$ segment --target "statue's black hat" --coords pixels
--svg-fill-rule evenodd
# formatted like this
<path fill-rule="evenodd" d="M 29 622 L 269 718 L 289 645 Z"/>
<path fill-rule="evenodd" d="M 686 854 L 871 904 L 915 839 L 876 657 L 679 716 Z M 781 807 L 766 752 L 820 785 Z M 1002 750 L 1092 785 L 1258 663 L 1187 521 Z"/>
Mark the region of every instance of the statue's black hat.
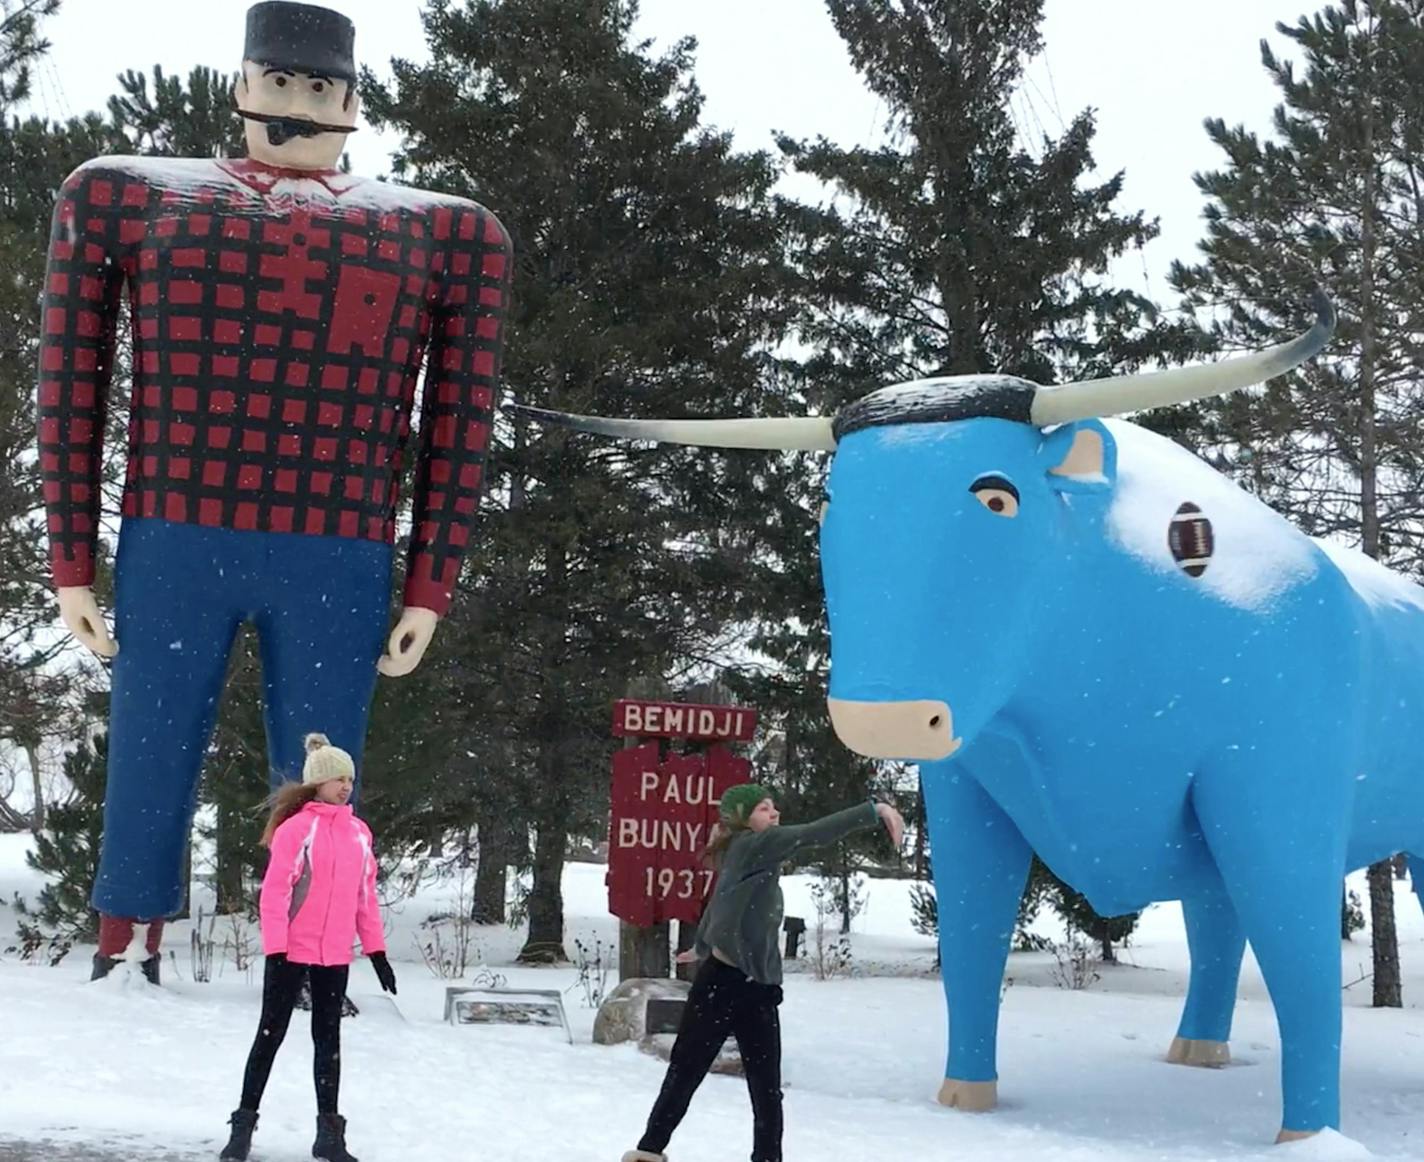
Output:
<path fill-rule="evenodd" d="M 338 12 L 318 6 L 281 0 L 265 0 L 252 6 L 247 13 L 246 39 L 244 58 L 272 67 L 307 73 L 320 74 L 354 83 L 357 77 L 354 56 L 355 27 L 350 19 Z"/>

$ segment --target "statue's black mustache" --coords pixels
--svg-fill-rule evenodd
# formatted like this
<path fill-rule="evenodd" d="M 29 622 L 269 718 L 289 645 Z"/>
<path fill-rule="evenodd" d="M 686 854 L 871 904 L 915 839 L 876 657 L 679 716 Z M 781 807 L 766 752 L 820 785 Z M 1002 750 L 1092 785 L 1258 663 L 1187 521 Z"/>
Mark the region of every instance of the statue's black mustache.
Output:
<path fill-rule="evenodd" d="M 356 131 L 354 126 L 335 125 L 316 122 L 308 119 L 252 112 L 238 108 L 238 112 L 243 118 L 266 124 L 269 143 L 277 147 L 296 137 L 313 137 L 325 133 L 336 133 L 349 134 Z"/>

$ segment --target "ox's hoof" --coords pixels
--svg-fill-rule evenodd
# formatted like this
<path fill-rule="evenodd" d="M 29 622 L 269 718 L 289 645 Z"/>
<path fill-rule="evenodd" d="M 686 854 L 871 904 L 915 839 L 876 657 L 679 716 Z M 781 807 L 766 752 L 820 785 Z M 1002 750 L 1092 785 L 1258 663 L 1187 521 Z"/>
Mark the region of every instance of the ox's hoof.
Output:
<path fill-rule="evenodd" d="M 941 1105 L 955 1108 L 968 1112 L 984 1112 L 994 1109 L 997 1104 L 997 1081 L 982 1082 L 964 1081 L 946 1078 L 939 1091 L 937 1099 Z"/>
<path fill-rule="evenodd" d="M 1231 1060 L 1228 1042 L 1221 1041 L 1190 1039 L 1175 1037 L 1167 1055 L 1167 1062 L 1174 1064 L 1208 1068 L 1219 1068 L 1229 1065 Z"/>
<path fill-rule="evenodd" d="M 1305 1140 L 1313 1137 L 1317 1135 L 1320 1131 L 1302 1131 L 1283 1129 L 1278 1134 L 1275 1144 L 1280 1144 L 1288 1142 Z"/>

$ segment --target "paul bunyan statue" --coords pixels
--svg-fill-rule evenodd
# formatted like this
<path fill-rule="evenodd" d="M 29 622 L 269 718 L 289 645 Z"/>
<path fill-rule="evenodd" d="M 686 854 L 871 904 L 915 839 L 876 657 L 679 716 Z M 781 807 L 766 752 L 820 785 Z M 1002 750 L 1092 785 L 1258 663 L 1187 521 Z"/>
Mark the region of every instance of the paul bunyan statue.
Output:
<path fill-rule="evenodd" d="M 246 128 L 246 160 L 102 157 L 82 165 L 64 182 L 55 211 L 43 311 L 39 382 L 39 444 L 54 581 L 64 624 L 93 653 L 113 659 L 108 778 L 100 865 L 92 899 L 101 921 L 96 978 L 127 954 L 157 984 L 162 922 L 181 905 L 182 873 L 199 778 L 236 632 L 250 622 L 260 637 L 271 784 L 300 777 L 305 733 L 320 730 L 359 761 L 377 672 L 400 677 L 417 667 L 452 596 L 478 502 L 498 384 L 511 263 L 510 239 L 495 216 L 475 202 L 353 177 L 336 167 L 357 118 L 353 24 L 337 12 L 304 4 L 268 1 L 250 8 L 236 103 Z M 126 472 L 116 558 L 113 635 L 91 588 L 101 515 L 101 460 L 120 301 L 126 294 L 132 321 L 133 377 Z M 425 370 L 403 609 L 390 633 L 390 590 L 399 483 L 422 366 Z"/>

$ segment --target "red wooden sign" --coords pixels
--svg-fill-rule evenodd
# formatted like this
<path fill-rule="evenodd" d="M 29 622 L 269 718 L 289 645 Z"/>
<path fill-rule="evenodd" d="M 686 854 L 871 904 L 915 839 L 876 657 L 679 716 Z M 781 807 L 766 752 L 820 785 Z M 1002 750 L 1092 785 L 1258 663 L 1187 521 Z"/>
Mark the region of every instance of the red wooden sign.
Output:
<path fill-rule="evenodd" d="M 712 884 L 713 874 L 700 859 L 718 816 L 721 795 L 727 788 L 750 779 L 750 762 L 717 745 L 700 754 L 666 754 L 660 761 L 658 744 L 654 742 L 616 752 L 613 763 L 608 883 L 610 913 L 633 925 L 649 926 L 672 919 L 696 922 Z"/>
<path fill-rule="evenodd" d="M 653 702 L 625 699 L 614 702 L 613 734 L 619 737 L 665 737 L 715 741 L 752 741 L 759 716 L 755 710 L 731 706 Z"/>

